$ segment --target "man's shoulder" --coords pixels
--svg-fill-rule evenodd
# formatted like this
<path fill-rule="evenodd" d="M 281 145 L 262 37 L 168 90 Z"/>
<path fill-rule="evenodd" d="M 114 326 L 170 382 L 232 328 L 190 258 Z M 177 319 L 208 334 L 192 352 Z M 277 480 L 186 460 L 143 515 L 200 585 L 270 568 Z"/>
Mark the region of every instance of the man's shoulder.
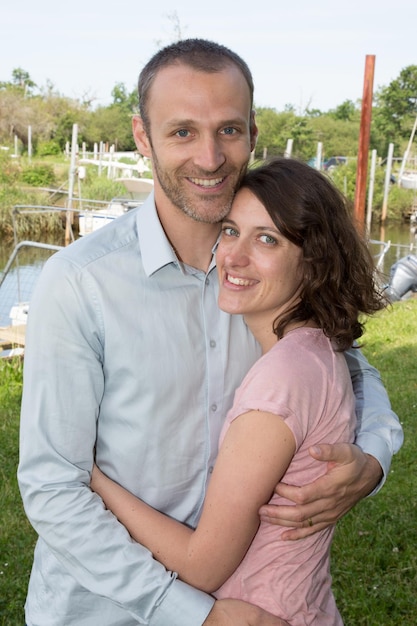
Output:
<path fill-rule="evenodd" d="M 61 250 L 54 257 L 58 260 L 65 260 L 70 263 L 81 268 L 113 255 L 117 255 L 124 250 L 128 253 L 130 249 L 137 254 L 139 253 L 139 245 L 136 220 L 137 212 L 140 208 L 130 210 L 105 226 L 77 240 Z"/>

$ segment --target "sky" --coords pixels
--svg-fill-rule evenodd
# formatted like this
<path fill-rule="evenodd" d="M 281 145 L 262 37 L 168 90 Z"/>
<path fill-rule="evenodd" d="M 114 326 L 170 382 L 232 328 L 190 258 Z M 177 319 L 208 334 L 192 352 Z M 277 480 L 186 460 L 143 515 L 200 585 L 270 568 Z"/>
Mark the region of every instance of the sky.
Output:
<path fill-rule="evenodd" d="M 356 101 L 362 99 L 366 56 L 375 56 L 373 91 L 397 78 L 403 67 L 417 64 L 416 24 L 417 20 L 417 0 L 344 0 L 271 0 L 214 0 L 204 3 L 193 0 L 71 0 L 63 3 L 58 0 L 3 0 L 0 7 L 0 81 L 11 81 L 13 69 L 22 68 L 39 87 L 45 87 L 49 81 L 60 94 L 71 98 L 92 100 L 94 106 L 110 104 L 112 87 L 122 82 L 130 93 L 135 88 L 139 72 L 156 50 L 178 38 L 199 37 L 213 40 L 229 47 L 242 56 L 251 68 L 255 83 L 255 105 L 283 111 L 286 105 L 293 105 L 299 114 L 307 108 L 327 111 L 348 100 Z"/>

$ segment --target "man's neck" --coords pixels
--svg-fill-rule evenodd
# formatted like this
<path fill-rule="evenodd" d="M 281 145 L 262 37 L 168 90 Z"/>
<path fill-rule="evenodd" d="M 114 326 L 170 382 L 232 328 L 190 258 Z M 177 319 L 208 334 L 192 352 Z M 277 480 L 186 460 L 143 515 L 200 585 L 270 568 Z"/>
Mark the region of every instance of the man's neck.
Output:
<path fill-rule="evenodd" d="M 157 207 L 159 218 L 166 235 L 170 242 L 179 260 L 183 263 L 202 271 L 207 272 L 211 263 L 212 255 L 212 250 L 217 240 L 220 230 L 220 224 L 209 224 L 196 221 L 184 214 L 160 211 Z"/>
<path fill-rule="evenodd" d="M 179 260 L 184 263 L 196 269 L 206 272 L 208 271 L 212 258 L 212 250 L 218 237 L 219 231 L 219 226 L 215 224 L 211 225 L 195 222 L 195 227 L 184 228 L 178 233 L 172 231 L 168 237 L 173 248 Z"/>

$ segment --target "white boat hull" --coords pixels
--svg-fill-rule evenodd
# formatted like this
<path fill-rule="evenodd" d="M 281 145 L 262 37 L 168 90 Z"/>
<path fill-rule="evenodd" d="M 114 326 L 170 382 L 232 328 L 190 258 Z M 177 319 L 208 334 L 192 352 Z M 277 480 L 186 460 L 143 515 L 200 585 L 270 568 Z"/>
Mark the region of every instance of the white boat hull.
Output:
<path fill-rule="evenodd" d="M 417 188 L 417 173 L 415 174 L 403 174 L 400 178 L 400 186 L 403 188 L 408 189 L 412 189 L 416 190 Z"/>

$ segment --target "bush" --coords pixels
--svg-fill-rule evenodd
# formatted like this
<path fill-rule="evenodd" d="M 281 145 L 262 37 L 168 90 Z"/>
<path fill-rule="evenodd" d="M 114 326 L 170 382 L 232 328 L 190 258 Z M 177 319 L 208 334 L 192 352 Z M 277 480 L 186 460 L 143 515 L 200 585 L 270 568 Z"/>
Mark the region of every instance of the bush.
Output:
<path fill-rule="evenodd" d="M 413 204 L 416 195 L 414 190 L 401 188 L 396 185 L 392 185 L 389 192 L 388 199 L 389 214 L 393 216 L 396 219 L 403 218 L 407 216 Z"/>
<path fill-rule="evenodd" d="M 37 156 L 53 156 L 60 155 L 62 151 L 58 142 L 52 141 L 43 142 L 38 145 L 37 152 Z"/>
<path fill-rule="evenodd" d="M 14 160 L 8 154 L 4 152 L 0 152 L 0 185 L 5 184 L 9 185 L 14 183 L 18 180 L 20 172 L 18 163 Z"/>
<path fill-rule="evenodd" d="M 52 186 L 56 184 L 55 174 L 52 166 L 45 164 L 38 164 L 25 167 L 22 171 L 21 176 L 21 181 L 29 185 L 41 187 L 44 186 Z"/>
<path fill-rule="evenodd" d="M 84 181 L 82 189 L 82 197 L 85 199 L 91 199 L 108 201 L 116 197 L 122 197 L 126 196 L 126 189 L 123 184 L 107 178 L 103 176 L 101 177 L 94 173 L 89 172 L 86 180 Z"/>

